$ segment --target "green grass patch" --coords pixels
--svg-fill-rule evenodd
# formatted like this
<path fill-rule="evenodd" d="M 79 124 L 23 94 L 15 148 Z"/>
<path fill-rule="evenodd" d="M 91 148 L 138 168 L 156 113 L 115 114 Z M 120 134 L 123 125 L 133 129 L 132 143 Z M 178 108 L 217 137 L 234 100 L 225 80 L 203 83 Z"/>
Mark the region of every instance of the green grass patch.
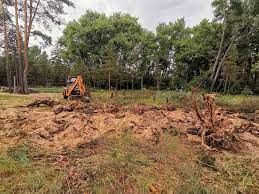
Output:
<path fill-rule="evenodd" d="M 113 98 L 110 97 L 112 92 L 105 90 L 93 90 L 91 93 L 92 97 L 92 101 L 96 102 L 107 103 L 113 103 L 121 105 L 127 105 L 140 104 L 160 106 L 169 103 L 176 107 L 183 108 L 192 108 L 192 97 L 190 92 L 163 91 L 145 90 L 123 91 L 117 91 Z M 27 104 L 34 99 L 39 97 L 44 98 L 52 98 L 58 101 L 62 99 L 62 93 L 63 89 L 60 87 L 53 87 L 51 88 L 36 88 L 36 90 L 41 93 L 36 94 L 26 95 L 19 95 L 4 93 L 0 93 L 0 108 L 12 107 Z M 254 112 L 259 109 L 259 96 L 232 95 L 218 95 L 216 103 L 220 106 L 224 107 L 232 111 L 239 112 Z M 202 106 L 202 96 L 198 94 L 198 103 Z"/>
<path fill-rule="evenodd" d="M 6 153 L 1 153 L 0 158 L 0 182 L 1 180 L 0 189 L 0 193 L 64 193 L 63 187 L 64 177 L 65 177 L 63 172 L 56 168 L 53 164 L 49 164 L 44 162 L 34 161 L 33 155 L 30 149 L 27 145 L 24 145 L 8 149 Z"/>
<path fill-rule="evenodd" d="M 223 107 L 225 107 L 233 111 L 237 112 L 241 112 L 252 113 L 259 109 L 259 96 L 253 96 L 235 95 L 220 95 L 217 100 L 217 104 Z"/>
<path fill-rule="evenodd" d="M 9 107 L 20 106 L 28 103 L 32 101 L 32 97 L 28 95 L 20 95 L 5 93 L 0 92 L 0 108 L 5 108 Z"/>
<path fill-rule="evenodd" d="M 233 193 L 259 193 L 259 184 L 258 180 L 259 180 L 257 169 L 258 171 L 259 161 L 258 159 L 245 158 L 227 157 L 223 157 L 219 165 L 220 171 L 221 172 L 217 178 L 218 178 L 218 182 L 223 184 L 225 188 L 226 188 Z"/>
<path fill-rule="evenodd" d="M 111 92 L 103 90 L 97 90 L 92 92 L 92 96 L 94 101 L 113 103 L 124 105 L 133 104 L 158 105 L 156 106 L 159 106 L 168 103 L 174 104 L 177 107 L 181 107 L 185 106 L 190 105 L 190 93 L 181 92 L 167 91 L 160 91 L 160 92 L 152 90 L 146 90 L 124 91 L 117 91 L 115 96 L 111 99 Z"/>
<path fill-rule="evenodd" d="M 68 158 L 69 165 L 61 169 L 55 163 L 56 158 L 51 155 L 29 145 L 23 145 L 9 149 L 5 152 L 0 154 L 0 193 L 64 193 L 68 192 L 75 193 L 148 193 L 155 190 L 160 193 L 220 194 L 235 193 L 258 193 L 258 175 L 256 175 L 256 170 L 258 166 L 258 161 L 250 159 L 227 157 L 223 155 L 215 160 L 210 156 L 198 150 L 191 149 L 183 143 L 183 139 L 176 133 L 167 132 L 161 135 L 158 143 L 151 143 L 145 140 L 134 137 L 130 129 L 121 136 L 110 135 L 95 141 L 94 147 L 79 148 L 63 154 Z M 208 164 L 216 169 L 208 168 Z"/>
<path fill-rule="evenodd" d="M 152 160 L 149 159 L 147 155 L 139 150 L 137 146 L 137 141 L 129 135 L 126 135 L 118 139 L 110 139 L 111 146 L 107 147 L 104 152 L 89 158 L 85 159 L 81 164 L 82 171 L 86 174 L 87 180 L 83 190 L 96 193 L 108 193 L 106 192 L 115 193 L 143 193 L 149 191 L 149 187 L 154 181 L 153 175 L 149 173 L 152 164 Z"/>
<path fill-rule="evenodd" d="M 36 87 L 38 88 L 34 88 L 34 90 L 40 93 L 62 93 L 63 91 L 63 87 Z"/>

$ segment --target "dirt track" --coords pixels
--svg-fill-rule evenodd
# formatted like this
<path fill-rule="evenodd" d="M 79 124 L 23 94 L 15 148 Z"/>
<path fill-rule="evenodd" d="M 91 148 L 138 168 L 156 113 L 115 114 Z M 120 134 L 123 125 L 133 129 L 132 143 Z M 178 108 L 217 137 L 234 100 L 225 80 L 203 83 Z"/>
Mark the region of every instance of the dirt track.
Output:
<path fill-rule="evenodd" d="M 0 116 L 1 120 L 0 125 L 0 144 L 11 146 L 25 140 L 44 148 L 54 151 L 61 151 L 65 149 L 72 149 L 83 144 L 85 144 L 99 137 L 111 134 L 109 133 L 120 135 L 130 130 L 137 138 L 144 138 L 148 140 L 152 143 L 156 143 L 163 132 L 171 132 L 176 129 L 186 138 L 193 143 L 199 144 L 200 137 L 187 134 L 186 130 L 192 128 L 200 128 L 200 124 L 193 110 L 176 109 L 170 105 L 165 106 L 160 108 L 141 105 L 135 106 L 120 106 L 104 104 L 90 104 L 86 105 L 78 102 L 71 102 L 69 103 L 60 105 L 53 108 L 44 107 L 34 108 L 29 107 L 11 108 L 7 109 L 1 112 Z M 249 121 L 241 119 L 239 114 L 233 114 L 219 108 L 216 112 L 217 118 L 216 122 L 220 133 L 229 133 L 243 124 Z M 244 132 L 238 136 L 245 138 L 246 144 L 258 156 L 258 148 L 259 142 L 255 135 L 248 132 Z M 258 123 L 252 122 L 253 126 L 258 130 Z"/>

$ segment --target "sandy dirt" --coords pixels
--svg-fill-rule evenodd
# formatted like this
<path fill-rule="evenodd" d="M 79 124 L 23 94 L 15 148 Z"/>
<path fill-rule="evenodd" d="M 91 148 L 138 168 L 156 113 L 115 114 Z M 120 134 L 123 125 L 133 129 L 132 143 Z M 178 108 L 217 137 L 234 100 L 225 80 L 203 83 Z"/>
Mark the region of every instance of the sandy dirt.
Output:
<path fill-rule="evenodd" d="M 8 108 L 0 112 L 0 146 L 11 146 L 23 141 L 27 141 L 37 145 L 43 148 L 54 152 L 59 151 L 73 149 L 81 145 L 89 142 L 95 139 L 109 134 L 110 133 L 120 135 L 130 130 L 137 138 L 144 138 L 148 140 L 152 143 L 159 141 L 159 136 L 164 132 L 174 129 L 178 129 L 189 142 L 199 145 L 200 136 L 187 134 L 188 129 L 195 128 L 199 129 L 201 126 L 194 111 L 181 109 L 176 109 L 170 105 L 162 107 L 154 107 L 141 105 L 129 106 L 121 106 L 109 104 L 96 104 L 92 103 L 87 105 L 77 102 L 69 102 L 52 108 L 43 106 L 41 107 L 29 107 Z M 216 112 L 216 121 L 217 129 L 221 133 L 229 133 L 235 129 L 240 127 L 246 123 L 252 123 L 253 127 L 258 131 L 259 125 L 256 118 L 252 121 L 245 119 L 237 113 L 231 113 L 225 110 L 218 108 Z M 245 140 L 248 149 L 252 151 L 255 155 L 259 156 L 259 148 L 258 150 L 259 140 L 258 135 L 248 132 L 244 132 L 237 135 Z"/>

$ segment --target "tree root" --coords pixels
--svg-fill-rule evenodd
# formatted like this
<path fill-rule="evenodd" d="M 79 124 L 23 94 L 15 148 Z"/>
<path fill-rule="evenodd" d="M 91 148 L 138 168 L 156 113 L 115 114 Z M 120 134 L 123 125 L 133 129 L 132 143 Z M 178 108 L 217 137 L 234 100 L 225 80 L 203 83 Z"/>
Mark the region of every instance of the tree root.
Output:
<path fill-rule="evenodd" d="M 216 113 L 215 94 L 209 94 L 203 95 L 203 101 L 205 105 L 205 109 L 202 111 L 200 111 L 200 107 L 198 106 L 196 94 L 197 88 L 192 90 L 193 108 L 199 121 L 200 121 L 201 125 L 200 129 L 192 128 L 194 129 L 187 129 L 187 133 L 201 136 L 201 146 L 210 151 L 216 151 L 219 149 L 232 150 L 236 150 L 242 142 L 236 135 L 238 133 L 242 133 L 247 131 L 256 136 L 259 136 L 259 131 L 252 123 L 242 125 L 240 128 L 234 130 L 230 133 L 222 133 L 217 129 L 220 129 L 219 122 L 216 122 L 216 116 L 215 111 Z"/>
<path fill-rule="evenodd" d="M 38 99 L 36 100 L 32 103 L 28 104 L 27 107 L 39 107 L 41 105 L 45 105 L 51 107 L 53 107 L 59 103 L 53 100 L 49 99 L 40 100 Z"/>

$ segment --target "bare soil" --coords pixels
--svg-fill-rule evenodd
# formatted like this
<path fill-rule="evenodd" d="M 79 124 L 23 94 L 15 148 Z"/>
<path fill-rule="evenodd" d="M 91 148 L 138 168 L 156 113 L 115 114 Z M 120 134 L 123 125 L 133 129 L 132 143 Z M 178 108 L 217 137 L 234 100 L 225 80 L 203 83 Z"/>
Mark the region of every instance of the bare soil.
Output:
<path fill-rule="evenodd" d="M 110 133 L 114 133 L 119 136 L 125 132 L 130 131 L 138 138 L 147 140 L 154 144 L 160 141 L 161 134 L 165 132 L 174 133 L 179 133 L 188 143 L 199 146 L 202 142 L 198 132 L 202 125 L 193 110 L 177 109 L 169 104 L 162 107 L 147 106 L 143 105 L 125 106 L 121 106 L 113 104 L 101 104 L 93 103 L 87 104 L 76 101 L 72 102 L 67 102 L 51 107 L 45 106 L 8 108 L 0 112 L 0 148 L 8 147 L 16 145 L 23 141 L 27 141 L 51 152 L 60 152 L 64 150 L 70 150 L 104 136 Z M 218 107 L 215 113 L 216 117 L 215 124 L 217 127 L 218 134 L 229 134 L 236 130 L 234 138 L 230 139 L 236 144 L 231 144 L 230 151 L 243 151 L 247 153 L 251 153 L 259 158 L 259 151 L 258 147 L 259 143 L 258 132 L 259 127 L 257 114 L 247 116 L 242 114 L 230 112 Z M 197 129 L 197 134 L 192 133 Z M 251 124 L 250 128 L 246 126 Z M 221 150 L 221 147 L 216 148 Z"/>

